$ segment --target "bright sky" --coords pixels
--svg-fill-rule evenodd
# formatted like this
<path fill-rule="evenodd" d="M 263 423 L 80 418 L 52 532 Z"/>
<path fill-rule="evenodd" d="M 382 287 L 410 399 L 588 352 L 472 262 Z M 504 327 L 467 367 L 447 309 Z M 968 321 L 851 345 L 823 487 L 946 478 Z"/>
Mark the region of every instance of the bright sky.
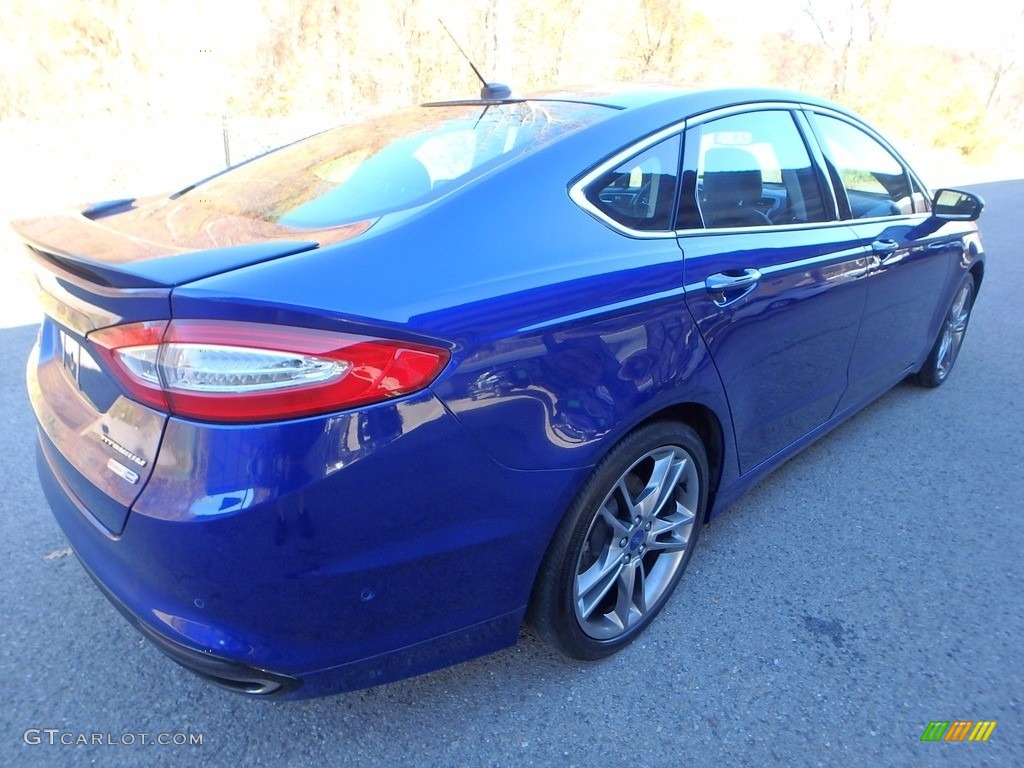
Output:
<path fill-rule="evenodd" d="M 1005 38 L 1015 31 L 1019 35 L 1024 24 L 1024 1 L 1014 0 L 893 0 L 892 9 L 894 17 L 889 33 L 895 32 L 912 42 L 926 41 L 971 46 Z M 841 12 L 858 1 L 836 0 L 724 0 L 708 4 L 701 9 L 709 15 L 732 19 L 738 29 L 770 29 L 789 30 L 817 38 L 817 32 L 804 10 L 809 4 L 826 12 Z"/>

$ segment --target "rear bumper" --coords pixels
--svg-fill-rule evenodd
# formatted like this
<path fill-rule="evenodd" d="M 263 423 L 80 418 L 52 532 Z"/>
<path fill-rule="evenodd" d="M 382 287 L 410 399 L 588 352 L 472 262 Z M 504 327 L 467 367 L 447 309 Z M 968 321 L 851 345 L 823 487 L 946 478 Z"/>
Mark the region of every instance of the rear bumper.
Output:
<path fill-rule="evenodd" d="M 81 565 L 107 599 L 142 635 L 172 660 L 209 682 L 232 691 L 257 696 L 277 695 L 284 696 L 298 689 L 302 682 L 296 678 L 252 667 L 215 656 L 177 643 L 154 630 L 136 616 L 92 571 L 84 561 L 79 558 Z"/>
<path fill-rule="evenodd" d="M 362 413 L 269 427 L 261 443 L 261 430 L 170 422 L 154 472 L 119 535 L 101 525 L 62 479 L 54 445 L 40 431 L 37 461 L 41 483 L 55 516 L 83 565 L 113 604 L 144 635 L 175 661 L 217 685 L 246 694 L 301 698 L 366 687 L 420 674 L 515 644 L 537 565 L 555 524 L 582 476 L 577 472 L 517 472 L 496 466 L 429 393 Z M 324 467 L 325 446 L 339 443 L 337 419 L 354 420 L 342 433 L 363 441 L 344 467 L 333 470 L 338 455 L 328 454 L 333 471 L 314 476 L 311 466 Z M 385 437 L 374 440 L 374 425 L 388 423 Z"/>
<path fill-rule="evenodd" d="M 507 647 L 510 643 L 508 638 L 516 633 L 522 620 L 523 611 L 517 611 L 451 634 L 393 652 L 313 673 L 302 679 L 242 664 L 185 646 L 159 633 L 141 620 L 97 577 L 79 556 L 79 562 L 103 594 L 132 626 L 169 658 L 206 681 L 232 692 L 250 696 L 280 699 L 300 699 L 366 688 L 416 675 Z"/>

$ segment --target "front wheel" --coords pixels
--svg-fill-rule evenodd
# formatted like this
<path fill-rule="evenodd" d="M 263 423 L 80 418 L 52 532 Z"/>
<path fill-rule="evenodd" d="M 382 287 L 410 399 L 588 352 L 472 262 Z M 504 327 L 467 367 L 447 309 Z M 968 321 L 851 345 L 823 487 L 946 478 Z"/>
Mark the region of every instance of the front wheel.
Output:
<path fill-rule="evenodd" d="M 679 580 L 695 548 L 707 503 L 708 489 L 708 463 L 705 449 L 698 435 L 687 425 L 669 422 L 647 424 L 623 439 L 600 463 L 559 526 L 542 563 L 531 600 L 529 621 L 543 638 L 567 656 L 579 659 L 596 659 L 610 655 L 635 639 L 662 609 Z"/>
<path fill-rule="evenodd" d="M 967 273 L 958 289 L 948 310 L 937 338 L 929 355 L 921 369 L 913 378 L 919 385 L 930 388 L 938 387 L 947 379 L 955 363 L 963 343 L 974 302 L 976 288 L 973 276 Z"/>

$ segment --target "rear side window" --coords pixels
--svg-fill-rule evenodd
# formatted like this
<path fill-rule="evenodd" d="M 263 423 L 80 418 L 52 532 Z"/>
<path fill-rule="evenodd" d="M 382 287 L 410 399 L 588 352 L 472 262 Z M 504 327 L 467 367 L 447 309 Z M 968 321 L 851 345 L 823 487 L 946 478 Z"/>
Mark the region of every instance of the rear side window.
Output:
<path fill-rule="evenodd" d="M 678 183 L 679 157 L 681 142 L 680 135 L 675 135 L 634 156 L 598 178 L 587 187 L 586 196 L 589 202 L 607 217 L 630 229 L 644 231 L 671 231 Z"/>
<path fill-rule="evenodd" d="M 578 103 L 529 101 L 485 105 L 444 105 L 420 107 L 345 126 L 305 139 L 229 170 L 183 193 L 218 211 L 295 227 L 325 228 L 375 217 L 384 213 L 420 205 L 496 167 L 615 113 L 613 108 Z"/>
<path fill-rule="evenodd" d="M 814 115 L 814 120 L 831 173 L 846 193 L 850 217 L 855 219 L 905 215 L 914 211 L 909 173 L 893 154 L 874 138 L 856 126 L 830 116 Z"/>
<path fill-rule="evenodd" d="M 802 136 L 789 111 L 763 111 L 735 115 L 708 122 L 699 127 L 700 145 L 697 162 L 697 205 L 705 227 L 718 228 L 769 226 L 825 221 L 827 216 L 820 184 Z"/>

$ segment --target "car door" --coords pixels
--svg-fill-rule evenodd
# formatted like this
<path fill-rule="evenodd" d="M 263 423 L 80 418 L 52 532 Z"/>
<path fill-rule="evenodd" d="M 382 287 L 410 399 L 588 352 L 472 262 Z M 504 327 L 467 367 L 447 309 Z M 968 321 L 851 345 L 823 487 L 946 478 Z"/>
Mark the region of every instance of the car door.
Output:
<path fill-rule="evenodd" d="M 683 253 L 686 302 L 720 374 L 732 414 L 741 472 L 746 473 L 830 419 L 847 386 L 847 370 L 864 306 L 869 255 L 849 228 L 837 219 L 833 197 L 819 167 L 811 159 L 802 130 L 790 109 L 768 107 L 692 121 L 686 135 L 677 241 Z"/>
<path fill-rule="evenodd" d="M 954 227 L 940 227 L 930 215 L 927 197 L 904 163 L 881 140 L 845 116 L 819 111 L 807 115 L 821 146 L 835 188 L 841 214 L 849 220 L 859 245 L 870 251 L 870 267 L 864 316 L 850 362 L 850 385 L 839 408 L 856 405 L 879 395 L 912 371 L 932 344 L 937 316 L 944 308 L 939 305 L 963 248 Z"/>

